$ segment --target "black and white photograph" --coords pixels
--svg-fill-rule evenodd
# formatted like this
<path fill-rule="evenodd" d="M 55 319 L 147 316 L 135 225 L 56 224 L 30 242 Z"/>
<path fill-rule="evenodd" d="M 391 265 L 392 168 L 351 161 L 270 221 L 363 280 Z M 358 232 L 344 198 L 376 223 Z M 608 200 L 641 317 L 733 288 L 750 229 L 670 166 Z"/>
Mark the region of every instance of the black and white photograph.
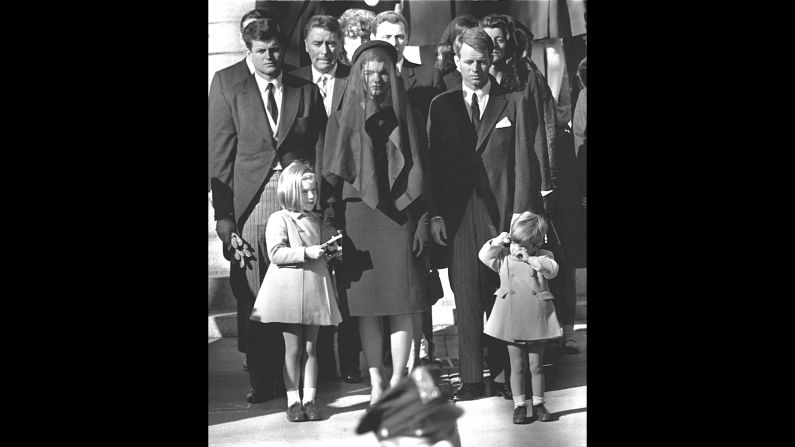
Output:
<path fill-rule="evenodd" d="M 235 447 L 267 445 L 364 447 L 369 446 L 509 446 L 576 447 L 588 445 L 587 291 L 587 0 L 453 0 L 277 1 L 207 0 L 208 174 L 207 178 L 208 296 L 208 446 Z"/>

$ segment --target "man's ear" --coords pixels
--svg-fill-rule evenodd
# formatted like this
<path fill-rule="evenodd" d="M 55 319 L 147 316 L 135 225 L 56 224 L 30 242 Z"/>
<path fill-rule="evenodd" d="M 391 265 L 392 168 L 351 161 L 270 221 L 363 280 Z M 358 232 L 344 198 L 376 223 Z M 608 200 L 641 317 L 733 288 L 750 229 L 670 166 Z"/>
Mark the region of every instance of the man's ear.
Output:
<path fill-rule="evenodd" d="M 459 62 L 460 60 L 458 55 L 454 55 L 454 60 L 457 71 L 461 72 L 460 68 L 459 67 Z"/>
<path fill-rule="evenodd" d="M 308 47 L 308 43 L 305 38 L 304 41 L 305 47 L 305 51 L 307 52 L 308 55 L 309 52 Z"/>

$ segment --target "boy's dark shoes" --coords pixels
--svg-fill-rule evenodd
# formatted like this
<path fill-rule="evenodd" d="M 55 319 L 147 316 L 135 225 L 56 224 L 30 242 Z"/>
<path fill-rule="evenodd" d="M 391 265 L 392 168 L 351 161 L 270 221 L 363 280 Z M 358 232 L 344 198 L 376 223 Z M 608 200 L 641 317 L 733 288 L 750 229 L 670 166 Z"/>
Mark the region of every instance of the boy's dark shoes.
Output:
<path fill-rule="evenodd" d="M 519 406 L 514 409 L 513 418 L 513 424 L 527 424 L 531 422 L 531 419 L 527 417 L 527 406 Z"/>
<path fill-rule="evenodd" d="M 539 421 L 546 422 L 554 420 L 553 416 L 548 411 L 542 403 L 537 405 L 533 405 L 533 410 Z"/>
<path fill-rule="evenodd" d="M 272 390 L 264 390 L 261 388 L 252 387 L 248 393 L 246 397 L 246 401 L 250 403 L 261 403 L 266 401 L 272 398 L 273 396 Z"/>
<path fill-rule="evenodd" d="M 303 410 L 300 402 L 296 402 L 290 406 L 287 410 L 286 415 L 287 413 L 287 419 L 291 422 L 299 422 L 306 421 L 307 417 Z"/>
<path fill-rule="evenodd" d="M 453 394 L 453 399 L 457 401 L 473 400 L 485 396 L 485 384 L 481 382 L 479 383 L 463 383 L 461 387 Z"/>
<path fill-rule="evenodd" d="M 316 407 L 314 401 L 310 401 L 302 405 L 303 409 L 306 416 L 309 421 L 318 421 L 322 420 L 322 416 Z"/>

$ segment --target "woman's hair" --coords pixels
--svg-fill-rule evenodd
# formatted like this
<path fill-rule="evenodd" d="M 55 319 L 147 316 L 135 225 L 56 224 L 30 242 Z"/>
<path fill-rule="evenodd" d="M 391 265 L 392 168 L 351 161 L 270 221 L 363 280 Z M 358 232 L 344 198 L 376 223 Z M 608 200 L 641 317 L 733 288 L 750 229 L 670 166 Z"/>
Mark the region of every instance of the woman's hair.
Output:
<path fill-rule="evenodd" d="M 299 160 L 295 160 L 283 169 L 278 181 L 277 190 L 277 198 L 281 207 L 289 211 L 296 212 L 302 211 L 301 206 L 302 184 L 302 179 L 305 174 L 310 174 L 315 175 L 313 168 L 308 164 Z"/>
<path fill-rule="evenodd" d="M 348 9 L 340 16 L 339 21 L 343 34 L 343 38 L 347 36 L 352 37 L 356 36 L 369 38 L 371 31 L 372 22 L 376 15 L 371 11 L 360 9 Z"/>
<path fill-rule="evenodd" d="M 500 28 L 505 36 L 506 42 L 505 57 L 502 62 L 501 66 L 495 68 L 507 75 L 502 82 L 509 89 L 513 91 L 523 91 L 526 87 L 529 70 L 525 62 L 521 61 L 522 52 L 529 41 L 525 42 L 524 38 L 520 39 L 517 34 L 515 25 L 518 23 L 512 16 L 501 14 L 489 14 L 481 19 L 480 26 L 484 28 Z M 530 39 L 532 39 L 532 34 L 529 35 Z"/>
<path fill-rule="evenodd" d="M 436 59 L 435 66 L 444 74 L 455 68 L 453 44 L 455 40 L 464 30 L 478 26 L 478 21 L 473 15 L 459 15 L 452 20 L 447 26 L 442 35 L 437 45 L 436 52 Z"/>
<path fill-rule="evenodd" d="M 510 232 L 510 237 L 513 242 L 525 247 L 530 245 L 539 246 L 544 242 L 544 237 L 548 228 L 548 224 L 544 218 L 529 211 L 525 211 L 518 216 L 511 225 Z"/>
<path fill-rule="evenodd" d="M 506 40 L 505 58 L 504 60 L 507 65 L 510 61 L 516 59 L 517 49 L 517 43 L 512 20 L 508 16 L 501 14 L 490 14 L 480 19 L 480 26 L 483 28 L 497 28 L 501 29 Z"/>

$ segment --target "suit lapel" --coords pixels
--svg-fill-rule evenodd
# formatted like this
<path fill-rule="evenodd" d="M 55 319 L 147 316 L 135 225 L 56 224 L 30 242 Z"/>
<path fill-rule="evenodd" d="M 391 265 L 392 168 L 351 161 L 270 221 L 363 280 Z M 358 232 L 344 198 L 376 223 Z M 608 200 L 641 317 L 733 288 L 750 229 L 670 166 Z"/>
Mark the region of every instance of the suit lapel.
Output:
<path fill-rule="evenodd" d="M 345 87 L 347 83 L 348 77 L 342 78 L 336 77 L 334 84 L 333 94 L 332 98 L 332 102 L 329 115 L 334 113 L 339 106 Z"/>
<path fill-rule="evenodd" d="M 299 96 L 300 92 L 300 88 L 291 87 L 286 84 L 288 83 L 283 83 L 284 88 L 284 92 L 282 104 L 282 109 L 280 112 L 280 121 L 277 130 L 278 141 L 277 146 L 280 146 L 285 139 L 287 133 L 291 128 L 297 114 L 300 100 Z"/>
<path fill-rule="evenodd" d="M 401 72 L 401 76 L 404 82 L 404 89 L 408 92 L 413 86 L 417 81 L 412 64 L 408 61 L 404 59 L 404 61 Z"/>
<path fill-rule="evenodd" d="M 507 104 L 507 101 L 504 95 L 499 93 L 493 86 L 489 98 L 488 103 L 482 117 L 478 130 L 478 141 L 476 146 L 476 150 L 478 153 L 482 152 L 485 147 L 485 143 L 497 122 L 497 121 Z"/>
<path fill-rule="evenodd" d="M 243 110 L 249 111 L 254 115 L 253 122 L 264 124 L 257 126 L 257 130 L 259 130 L 263 139 L 273 145 L 275 150 L 275 140 L 270 127 L 264 103 L 256 81 L 254 77 L 256 75 L 251 75 L 246 81 L 246 86 L 242 93 L 245 103 Z"/>

